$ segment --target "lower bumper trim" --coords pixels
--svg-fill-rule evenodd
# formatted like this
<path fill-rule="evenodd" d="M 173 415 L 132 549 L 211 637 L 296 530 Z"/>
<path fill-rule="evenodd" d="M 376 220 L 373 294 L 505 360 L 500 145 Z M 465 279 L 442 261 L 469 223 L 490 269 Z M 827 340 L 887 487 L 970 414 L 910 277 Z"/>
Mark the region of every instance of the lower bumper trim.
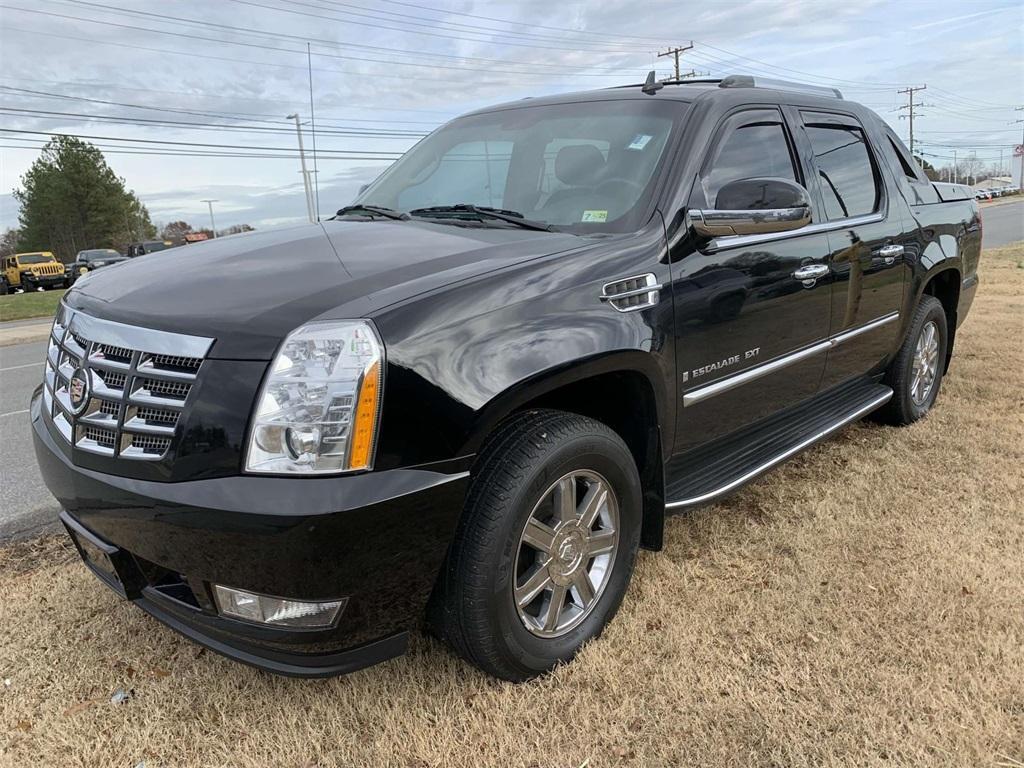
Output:
<path fill-rule="evenodd" d="M 229 645 L 196 630 L 191 626 L 182 622 L 153 602 L 144 598 L 132 601 L 149 615 L 198 644 L 235 661 L 280 675 L 302 678 L 325 678 L 349 673 L 390 659 L 405 653 L 408 646 L 408 632 L 404 631 L 361 646 L 332 654 L 316 655 L 308 657 L 264 652 L 257 654 Z"/>

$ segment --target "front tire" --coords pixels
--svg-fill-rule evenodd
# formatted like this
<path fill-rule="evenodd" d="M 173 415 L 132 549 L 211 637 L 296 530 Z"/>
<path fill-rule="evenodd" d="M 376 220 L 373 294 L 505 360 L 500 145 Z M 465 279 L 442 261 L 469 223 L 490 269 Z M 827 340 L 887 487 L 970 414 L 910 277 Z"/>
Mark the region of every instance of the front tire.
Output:
<path fill-rule="evenodd" d="M 932 296 L 924 295 L 919 303 L 906 338 L 885 376 L 885 381 L 893 390 L 893 397 L 879 413 L 881 421 L 899 426 L 908 425 L 924 417 L 932 407 L 939 393 L 944 370 L 948 345 L 948 327 L 945 311 L 940 301 Z"/>
<path fill-rule="evenodd" d="M 598 636 L 617 611 L 630 580 L 639 543 L 642 516 L 640 480 L 633 457 L 621 438 L 605 425 L 582 416 L 556 411 L 533 411 L 516 416 L 499 428 L 482 452 L 442 577 L 432 601 L 431 621 L 436 632 L 463 657 L 491 675 L 510 681 L 525 681 L 573 658 L 585 642 Z"/>

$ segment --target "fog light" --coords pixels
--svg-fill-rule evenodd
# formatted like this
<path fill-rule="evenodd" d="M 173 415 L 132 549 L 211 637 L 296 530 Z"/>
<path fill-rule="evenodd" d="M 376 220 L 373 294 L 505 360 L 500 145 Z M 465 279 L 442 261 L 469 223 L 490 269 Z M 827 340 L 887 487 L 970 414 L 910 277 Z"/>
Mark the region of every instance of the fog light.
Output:
<path fill-rule="evenodd" d="M 224 616 L 250 622 L 274 626 L 311 629 L 329 627 L 333 625 L 347 602 L 347 598 L 328 601 L 300 601 L 263 595 L 213 584 L 215 599 L 219 612 Z"/>

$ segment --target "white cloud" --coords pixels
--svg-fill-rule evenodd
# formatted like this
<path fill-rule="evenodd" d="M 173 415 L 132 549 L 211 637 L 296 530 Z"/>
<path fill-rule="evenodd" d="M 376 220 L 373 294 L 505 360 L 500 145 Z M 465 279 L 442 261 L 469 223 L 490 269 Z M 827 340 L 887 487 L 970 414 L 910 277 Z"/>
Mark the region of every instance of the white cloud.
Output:
<path fill-rule="evenodd" d="M 320 150 L 402 151 L 415 140 L 328 135 L 328 127 L 421 132 L 468 109 L 534 95 L 636 82 L 652 67 L 667 73 L 669 60 L 655 57 L 658 49 L 695 39 L 695 49 L 683 55 L 685 66 L 717 75 L 749 71 L 789 79 L 837 78 L 845 93 L 879 109 L 903 133 L 905 128 L 891 112 L 897 84 L 928 82 L 932 106 L 918 124 L 923 136 L 934 130 L 936 154 L 943 152 L 939 131 L 987 130 L 987 140 L 964 135 L 960 143 L 1008 144 L 1019 138 L 1004 125 L 1014 115 L 985 107 L 1024 103 L 1020 4 L 1002 0 L 979 0 L 966 8 L 961 0 L 870 0 L 751 0 L 698 4 L 620 0 L 581 2 L 447 0 L 444 13 L 393 2 L 279 4 L 268 0 L 206 2 L 143 0 L 114 12 L 66 1 L 46 0 L 23 7 L 91 21 L 6 10 L 0 18 L 1 85 L 118 102 L 108 105 L 0 91 L 3 107 L 112 116 L 290 128 L 282 119 L 292 112 L 309 115 L 304 39 L 328 42 L 313 45 L 313 73 Z M 148 205 L 155 220 L 205 220 L 204 197 L 217 197 L 217 225 L 247 222 L 259 226 L 304 217 L 304 206 L 296 159 L 145 156 L 110 152 L 107 160 Z M 6 112 L 2 128 L 190 142 L 294 148 L 295 133 L 246 132 L 205 127 L 123 125 L 64 116 Z M 359 185 L 378 174 L 381 163 L 323 158 L 319 163 L 321 209 L 326 212 L 348 202 Z M 38 151 L 10 148 L 13 143 L 38 146 L 47 137 L 4 133 L 0 145 L 0 192 L 14 188 Z M 0 195 L 0 228 L 16 224 L 16 207 L 8 195 Z M 122 105 L 143 104 L 181 110 L 173 114 Z M 148 13 L 198 20 L 199 24 L 148 17 Z M 236 115 L 235 119 L 188 115 L 189 111 Z M 296 53 L 278 53 L 257 46 L 283 47 Z M 265 30 L 264 37 L 229 27 Z M 285 13 L 262 7 L 272 5 L 301 12 Z M 502 24 L 466 14 L 518 22 Z"/>

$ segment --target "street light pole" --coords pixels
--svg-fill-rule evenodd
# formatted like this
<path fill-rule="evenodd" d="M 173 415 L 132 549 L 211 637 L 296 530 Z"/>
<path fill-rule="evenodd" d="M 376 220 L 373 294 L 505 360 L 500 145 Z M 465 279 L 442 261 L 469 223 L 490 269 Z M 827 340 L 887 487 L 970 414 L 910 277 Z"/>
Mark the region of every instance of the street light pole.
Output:
<path fill-rule="evenodd" d="M 213 203 L 219 201 L 215 199 L 207 199 L 200 202 L 206 202 L 208 206 L 211 224 L 211 229 L 213 234 L 213 238 L 217 238 L 213 209 Z"/>
<path fill-rule="evenodd" d="M 1020 177 L 1018 178 L 1017 189 L 1020 190 L 1024 190 L 1024 118 L 1015 120 L 1013 124 L 1021 124 L 1022 128 L 1022 138 L 1020 160 Z M 1016 111 L 1024 111 L 1024 106 L 1014 108 Z M 1012 170 L 1011 172 L 1011 184 L 1012 182 Z"/>
<path fill-rule="evenodd" d="M 314 223 L 315 221 L 310 180 L 306 165 L 302 135 L 298 113 L 287 116 L 287 119 L 294 119 L 296 127 L 300 157 L 301 170 L 306 198 L 307 214 L 310 222 Z"/>

